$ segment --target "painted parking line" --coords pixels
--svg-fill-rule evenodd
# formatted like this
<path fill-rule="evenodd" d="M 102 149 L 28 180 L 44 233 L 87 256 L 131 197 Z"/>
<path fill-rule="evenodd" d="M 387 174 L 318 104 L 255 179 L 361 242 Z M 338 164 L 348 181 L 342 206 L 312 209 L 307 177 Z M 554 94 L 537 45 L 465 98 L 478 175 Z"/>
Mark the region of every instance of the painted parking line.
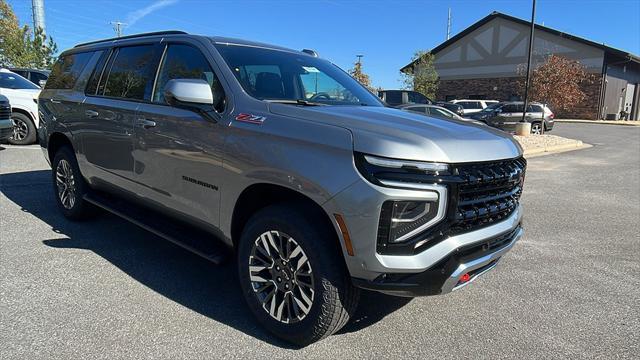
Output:
<path fill-rule="evenodd" d="M 14 145 L 4 144 L 0 144 L 0 147 L 8 149 L 14 149 L 37 150 L 41 149 L 40 145 L 35 144 L 31 145 Z"/>

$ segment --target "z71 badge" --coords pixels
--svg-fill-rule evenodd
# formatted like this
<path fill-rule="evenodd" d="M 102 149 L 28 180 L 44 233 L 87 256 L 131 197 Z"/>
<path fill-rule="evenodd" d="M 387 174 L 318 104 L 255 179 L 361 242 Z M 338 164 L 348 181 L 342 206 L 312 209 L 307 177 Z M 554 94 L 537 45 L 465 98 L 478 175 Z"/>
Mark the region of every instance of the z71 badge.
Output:
<path fill-rule="evenodd" d="M 266 119 L 266 117 L 262 116 L 258 116 L 250 114 L 244 113 L 239 113 L 235 118 L 235 120 L 239 121 L 244 122 L 261 125 Z"/>

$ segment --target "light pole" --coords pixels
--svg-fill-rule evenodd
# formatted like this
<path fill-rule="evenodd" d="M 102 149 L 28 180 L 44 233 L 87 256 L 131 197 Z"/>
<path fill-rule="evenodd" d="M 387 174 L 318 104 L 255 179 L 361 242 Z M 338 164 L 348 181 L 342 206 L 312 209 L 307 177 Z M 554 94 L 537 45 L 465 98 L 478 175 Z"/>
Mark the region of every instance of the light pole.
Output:
<path fill-rule="evenodd" d="M 523 114 L 521 122 L 527 122 L 525 121 L 528 103 L 528 92 L 530 83 L 531 71 L 532 56 L 534 45 L 534 36 L 535 20 L 536 0 L 533 0 L 532 7 L 531 25 L 530 32 L 529 47 L 527 65 L 527 71 L 526 75 L 525 84 L 524 103 Z"/>

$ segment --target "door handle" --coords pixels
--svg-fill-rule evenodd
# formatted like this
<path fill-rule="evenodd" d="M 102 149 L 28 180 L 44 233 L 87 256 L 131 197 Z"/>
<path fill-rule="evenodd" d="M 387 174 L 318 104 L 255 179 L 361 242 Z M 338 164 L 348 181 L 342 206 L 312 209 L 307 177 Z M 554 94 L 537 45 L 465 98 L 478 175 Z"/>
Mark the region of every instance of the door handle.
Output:
<path fill-rule="evenodd" d="M 61 102 L 60 100 L 56 100 L 56 99 L 51 98 L 49 99 L 51 103 L 60 104 Z"/>
<path fill-rule="evenodd" d="M 136 122 L 136 126 L 140 128 L 147 129 L 152 128 L 156 126 L 156 122 L 152 120 L 144 119 L 138 119 Z"/>
<path fill-rule="evenodd" d="M 85 113 L 86 116 L 90 118 L 95 118 L 99 116 L 99 113 L 97 111 L 91 110 L 86 110 Z"/>

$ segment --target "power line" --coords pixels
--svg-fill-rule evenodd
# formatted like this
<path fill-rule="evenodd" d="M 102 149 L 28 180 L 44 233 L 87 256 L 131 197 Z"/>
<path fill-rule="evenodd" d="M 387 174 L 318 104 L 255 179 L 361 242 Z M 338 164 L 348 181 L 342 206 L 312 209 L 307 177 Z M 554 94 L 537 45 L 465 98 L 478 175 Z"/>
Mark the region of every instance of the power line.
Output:
<path fill-rule="evenodd" d="M 120 21 L 114 21 L 110 22 L 113 26 L 114 31 L 116 32 L 116 36 L 119 37 L 123 36 L 122 35 L 122 32 L 123 28 L 128 24 L 123 23 Z"/>

